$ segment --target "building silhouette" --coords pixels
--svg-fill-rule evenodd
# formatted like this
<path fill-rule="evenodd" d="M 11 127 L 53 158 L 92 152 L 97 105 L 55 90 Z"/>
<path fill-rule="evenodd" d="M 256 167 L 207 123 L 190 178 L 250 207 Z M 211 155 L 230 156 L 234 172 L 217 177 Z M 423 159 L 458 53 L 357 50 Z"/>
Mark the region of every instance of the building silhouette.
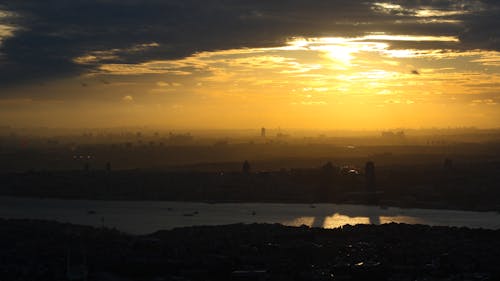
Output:
<path fill-rule="evenodd" d="M 446 158 L 444 161 L 443 166 L 446 171 L 451 171 L 453 168 L 453 162 L 450 158 Z"/>
<path fill-rule="evenodd" d="M 329 202 L 331 200 L 333 192 L 334 184 L 335 177 L 339 172 L 338 168 L 331 163 L 333 162 L 328 162 L 320 167 L 320 173 L 318 179 L 318 183 L 319 185 L 316 196 L 317 196 L 317 201 Z"/>
<path fill-rule="evenodd" d="M 266 137 L 266 130 L 263 126 L 261 129 L 261 137 Z"/>
<path fill-rule="evenodd" d="M 249 174 L 250 172 L 251 167 L 250 166 L 249 162 L 246 160 L 245 160 L 242 167 L 242 172 L 245 174 Z"/>
<path fill-rule="evenodd" d="M 366 188 L 368 192 L 374 192 L 376 191 L 375 180 L 375 167 L 374 162 L 370 161 L 366 163 L 365 168 L 365 172 Z"/>

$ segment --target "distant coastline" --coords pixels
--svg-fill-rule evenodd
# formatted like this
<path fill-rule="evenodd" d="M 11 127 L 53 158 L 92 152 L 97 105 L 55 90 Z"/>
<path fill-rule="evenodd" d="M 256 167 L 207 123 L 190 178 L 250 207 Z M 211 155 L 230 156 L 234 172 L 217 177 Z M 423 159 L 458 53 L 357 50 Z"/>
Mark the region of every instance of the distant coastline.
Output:
<path fill-rule="evenodd" d="M 171 201 L 186 202 L 231 203 L 257 202 L 264 203 L 302 203 L 306 204 L 323 203 L 370 205 L 388 207 L 461 210 L 476 211 L 500 211 L 500 195 L 495 183 L 498 175 L 493 174 L 496 164 L 490 166 L 484 165 L 475 168 L 483 174 L 491 170 L 490 179 L 478 178 L 477 172 L 473 170 L 468 175 L 459 171 L 447 173 L 433 168 L 408 169 L 404 167 L 378 168 L 379 186 L 374 192 L 365 190 L 365 179 L 363 175 L 341 173 L 320 168 L 314 169 L 300 169 L 270 172 L 258 172 L 246 174 L 239 172 L 208 172 L 137 170 L 99 171 L 48 171 L 16 173 L 3 173 L 0 177 L 0 196 L 43 198 L 132 201 Z M 475 188 L 476 183 L 481 185 L 481 189 Z"/>

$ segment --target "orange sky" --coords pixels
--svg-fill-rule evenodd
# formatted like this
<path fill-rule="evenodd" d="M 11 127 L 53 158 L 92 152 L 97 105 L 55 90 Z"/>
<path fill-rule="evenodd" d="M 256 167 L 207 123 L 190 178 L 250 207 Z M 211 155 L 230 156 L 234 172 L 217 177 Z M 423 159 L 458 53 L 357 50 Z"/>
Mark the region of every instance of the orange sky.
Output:
<path fill-rule="evenodd" d="M 70 77 L 57 77 L 34 83 L 24 83 L 3 89 L 5 96 L 0 98 L 0 117 L 3 125 L 26 126 L 101 127 L 146 125 L 179 128 L 255 128 L 259 126 L 314 129 L 365 129 L 475 126 L 480 127 L 497 127 L 500 122 L 500 52 L 486 49 L 460 49 L 461 39 L 455 35 L 397 34 L 381 30 L 360 36 L 328 37 L 289 37 L 281 44 L 275 47 L 231 48 L 209 51 L 200 51 L 182 58 L 168 59 L 155 58 L 132 63 L 121 63 L 117 60 L 122 53 L 139 54 L 162 48 L 163 44 L 153 41 L 130 45 L 127 49 L 114 48 L 89 51 L 72 58 L 73 63 L 82 67 L 99 65 L 92 69 Z M 420 19 L 449 20 L 454 11 L 442 12 L 422 9 L 415 14 Z M 398 7 L 379 3 L 377 7 L 390 10 Z"/>

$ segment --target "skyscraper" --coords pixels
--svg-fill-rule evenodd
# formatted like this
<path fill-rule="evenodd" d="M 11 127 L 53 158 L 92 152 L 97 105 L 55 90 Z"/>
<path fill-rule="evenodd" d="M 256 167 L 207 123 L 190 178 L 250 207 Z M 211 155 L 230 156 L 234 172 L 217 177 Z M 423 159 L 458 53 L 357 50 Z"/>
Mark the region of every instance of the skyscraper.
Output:
<path fill-rule="evenodd" d="M 375 182 L 375 167 L 374 162 L 370 161 L 366 163 L 365 168 L 365 173 L 366 185 L 367 191 L 372 192 L 376 191 Z"/>

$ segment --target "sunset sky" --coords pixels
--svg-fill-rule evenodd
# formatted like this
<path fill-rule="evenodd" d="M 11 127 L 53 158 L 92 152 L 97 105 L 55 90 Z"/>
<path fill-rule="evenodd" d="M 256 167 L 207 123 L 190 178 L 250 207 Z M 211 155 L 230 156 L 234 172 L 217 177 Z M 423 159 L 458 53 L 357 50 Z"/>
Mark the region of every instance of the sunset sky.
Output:
<path fill-rule="evenodd" d="M 482 128 L 500 127 L 500 2 L 496 0 L 415 0 L 411 1 L 295 0 L 163 0 L 0 0 L 0 125 L 70 127 L 155 126 L 178 128 L 243 128 L 274 127 L 316 129 L 366 129 L 476 126 Z"/>

